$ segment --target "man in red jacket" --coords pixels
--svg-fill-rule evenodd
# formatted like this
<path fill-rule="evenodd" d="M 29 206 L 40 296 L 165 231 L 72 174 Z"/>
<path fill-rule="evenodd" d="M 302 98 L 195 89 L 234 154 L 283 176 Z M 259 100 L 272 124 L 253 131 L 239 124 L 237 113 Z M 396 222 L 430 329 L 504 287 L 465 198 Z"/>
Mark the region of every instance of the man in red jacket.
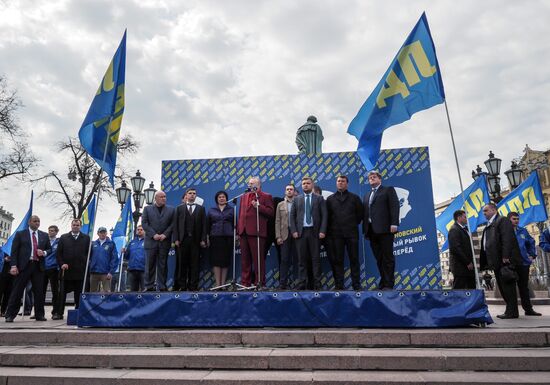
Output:
<path fill-rule="evenodd" d="M 254 265 L 256 287 L 260 287 L 265 286 L 265 255 L 264 248 L 267 235 L 267 223 L 269 218 L 273 216 L 274 211 L 272 195 L 261 191 L 261 183 L 259 177 L 253 177 L 249 179 L 248 186 L 249 192 L 242 196 L 239 211 L 237 231 L 240 238 L 241 256 L 241 284 L 248 287 L 251 285 L 251 265 Z M 259 247 L 260 258 L 258 258 L 258 241 Z M 259 260 L 260 266 L 257 265 Z"/>

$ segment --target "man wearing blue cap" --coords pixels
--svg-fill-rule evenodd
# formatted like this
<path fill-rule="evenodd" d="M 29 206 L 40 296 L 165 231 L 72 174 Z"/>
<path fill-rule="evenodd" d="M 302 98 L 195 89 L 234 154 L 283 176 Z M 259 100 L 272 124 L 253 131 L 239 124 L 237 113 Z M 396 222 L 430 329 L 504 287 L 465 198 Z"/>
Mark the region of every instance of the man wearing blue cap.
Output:
<path fill-rule="evenodd" d="M 92 249 L 90 259 L 90 292 L 111 292 L 111 279 L 117 267 L 117 251 L 115 243 L 107 237 L 107 229 L 104 227 L 99 227 L 97 234 L 98 234 L 98 238 L 92 244 Z"/>

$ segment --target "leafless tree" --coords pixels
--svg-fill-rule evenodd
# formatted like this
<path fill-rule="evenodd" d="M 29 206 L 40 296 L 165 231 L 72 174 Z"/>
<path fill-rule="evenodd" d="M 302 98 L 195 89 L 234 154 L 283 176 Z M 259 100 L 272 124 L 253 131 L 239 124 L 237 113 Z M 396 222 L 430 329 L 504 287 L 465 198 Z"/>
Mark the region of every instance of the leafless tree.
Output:
<path fill-rule="evenodd" d="M 27 142 L 27 135 L 20 127 L 17 122 L 16 115 L 18 108 L 22 107 L 22 103 L 18 98 L 15 90 L 9 89 L 6 79 L 0 75 L 0 184 L 4 178 L 15 176 L 22 180 L 29 178 L 29 171 L 36 165 L 38 161 L 29 148 Z"/>
<path fill-rule="evenodd" d="M 43 184 L 44 190 L 40 193 L 40 197 L 48 199 L 54 207 L 60 208 L 60 218 L 80 218 L 96 192 L 101 189 L 101 196 L 107 196 L 111 197 L 115 195 L 106 173 L 100 172 L 100 168 L 94 160 L 84 149 L 77 138 L 70 138 L 57 144 L 57 149 L 61 154 L 65 154 L 67 159 L 67 169 L 62 171 L 53 171 L 32 181 L 36 184 Z M 139 143 L 127 134 L 119 140 L 117 148 L 118 152 L 117 158 L 123 158 L 128 155 L 136 153 L 139 147 Z M 120 159 L 118 159 L 115 180 L 128 179 L 129 175 L 125 168 L 120 167 Z"/>

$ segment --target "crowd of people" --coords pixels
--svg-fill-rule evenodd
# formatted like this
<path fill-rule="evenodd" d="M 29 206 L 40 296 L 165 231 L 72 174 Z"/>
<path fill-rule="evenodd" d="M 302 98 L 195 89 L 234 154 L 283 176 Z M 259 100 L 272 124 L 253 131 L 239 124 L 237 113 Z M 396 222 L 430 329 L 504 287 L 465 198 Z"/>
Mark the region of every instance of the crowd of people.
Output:
<path fill-rule="evenodd" d="M 501 216 L 498 212 L 497 207 L 493 202 L 483 206 L 483 214 L 487 222 L 482 234 L 480 253 L 480 270 L 486 270 L 482 276 L 488 288 L 492 288 L 491 277 L 487 270 L 493 270 L 497 286 L 506 304 L 505 312 L 496 316 L 502 319 L 513 319 L 519 317 L 516 286 L 519 291 L 522 307 L 526 316 L 538 316 L 542 314 L 535 311 L 531 303 L 529 292 L 529 274 L 531 265 L 537 256 L 535 241 L 524 227 L 519 226 L 520 216 L 517 212 L 509 212 L 507 216 Z M 450 228 L 448 237 L 450 257 L 450 270 L 453 274 L 453 289 L 475 289 L 477 279 L 475 266 L 474 249 L 468 225 L 467 213 L 463 210 L 456 210 L 453 215 L 455 223 Z M 550 233 L 547 228 L 540 236 L 539 245 L 543 251 L 550 252 Z"/>
<path fill-rule="evenodd" d="M 207 249 L 215 280 L 215 287 L 224 287 L 232 260 L 237 239 L 240 247 L 241 287 L 258 289 L 265 287 L 266 268 L 265 259 L 268 250 L 274 242 L 278 251 L 279 265 L 279 289 L 322 290 L 320 248 L 323 243 L 327 249 L 334 277 L 336 290 L 344 290 L 344 260 L 346 250 L 350 261 L 353 290 L 361 290 L 359 252 L 359 225 L 363 222 L 363 233 L 370 240 L 382 279 L 379 285 L 380 290 L 393 290 L 395 262 L 393 252 L 393 240 L 399 224 L 399 202 L 394 187 L 381 185 L 382 177 L 377 171 L 371 171 L 368 176 L 371 189 L 363 199 L 348 190 L 348 177 L 342 174 L 336 178 L 336 192 L 325 200 L 309 176 L 301 179 L 301 195 L 293 184 L 286 185 L 283 199 L 274 199 L 272 195 L 262 190 L 260 178 L 254 176 L 248 180 L 248 189 L 240 198 L 238 217 L 228 199 L 228 194 L 224 191 L 217 192 L 214 197 L 214 205 L 207 210 L 196 203 L 197 191 L 193 188 L 186 189 L 179 206 L 173 207 L 166 204 L 166 194 L 162 191 L 156 191 L 154 203 L 143 210 L 142 224 L 145 231 L 146 271 L 145 291 L 167 291 L 167 257 L 172 243 L 176 248 L 176 266 L 172 290 L 198 291 L 200 255 Z M 293 286 L 289 278 L 294 264 L 298 273 Z"/>
<path fill-rule="evenodd" d="M 58 237 L 59 230 L 56 225 L 49 226 L 47 233 L 39 230 L 40 218 L 34 214 L 29 220 L 27 229 L 17 232 L 14 236 L 10 255 L 4 255 L 4 264 L 0 280 L 1 315 L 8 322 L 12 322 L 18 315 L 24 293 L 25 297 L 24 315 L 29 315 L 34 306 L 33 318 L 37 321 L 46 321 L 44 306 L 48 286 L 50 287 L 52 308 L 51 317 L 54 321 L 64 319 L 67 294 L 73 292 L 75 308 L 78 308 L 82 291 L 99 292 L 111 292 L 117 286 L 114 278 L 117 271 L 119 258 L 115 243 L 109 238 L 105 227 L 98 227 L 97 239 L 92 242 L 87 234 L 80 232 L 82 224 L 80 219 L 71 220 L 71 231 Z M 144 237 L 143 227 L 138 226 L 135 237 L 122 252 L 128 266 L 127 272 L 130 289 L 136 291 L 144 289 L 145 266 Z M 88 262 L 88 252 L 91 256 Z"/>
<path fill-rule="evenodd" d="M 279 263 L 279 290 L 322 290 L 320 245 L 326 248 L 332 270 L 335 290 L 346 290 L 344 276 L 344 257 L 348 255 L 351 274 L 351 290 L 361 290 L 359 253 L 360 225 L 364 237 L 368 238 L 380 275 L 378 290 L 393 290 L 395 261 L 392 242 L 399 225 L 399 203 L 395 188 L 382 185 L 382 177 L 376 170 L 368 173 L 369 190 L 362 199 L 348 190 L 349 177 L 340 174 L 336 179 L 336 192 L 324 199 L 319 188 L 309 176 L 301 179 L 301 194 L 293 184 L 285 185 L 284 198 L 278 199 L 263 191 L 259 177 L 249 178 L 247 191 L 240 197 L 238 217 L 224 190 L 214 195 L 214 205 L 207 210 L 196 202 L 197 189 L 187 188 L 178 207 L 167 206 L 165 191 L 156 191 L 153 204 L 144 208 L 141 225 L 136 228 L 135 237 L 121 250 L 130 291 L 167 291 L 167 261 L 169 250 L 176 247 L 176 265 L 172 291 L 195 291 L 199 289 L 200 258 L 207 250 L 215 281 L 215 288 L 225 287 L 229 268 L 235 255 L 236 242 L 240 245 L 241 287 L 258 289 L 265 288 L 265 257 L 273 242 L 276 246 Z M 4 268 L 0 277 L 1 312 L 7 322 L 12 322 L 18 314 L 24 292 L 32 294 L 35 320 L 46 321 L 44 309 L 45 296 L 49 285 L 52 295 L 52 320 L 63 320 L 67 294 L 73 292 L 75 307 L 78 308 L 82 291 L 110 292 L 116 289 L 120 260 L 116 245 L 108 236 L 106 227 L 98 227 L 96 240 L 81 232 L 81 219 L 71 220 L 71 231 L 58 237 L 59 229 L 56 225 L 49 226 L 47 233 L 39 230 L 40 218 L 34 214 L 29 220 L 27 229 L 17 232 L 13 240 L 11 255 L 4 255 Z M 483 232 L 480 257 L 481 269 L 494 271 L 497 284 L 507 305 L 500 318 L 518 318 L 516 283 L 519 288 L 521 303 L 526 315 L 537 315 L 530 302 L 528 289 L 529 267 L 536 255 L 535 243 L 526 230 L 518 225 L 519 215 L 513 212 L 506 217 L 500 216 L 495 205 L 491 203 L 482 208 L 488 223 Z M 476 284 L 474 251 L 464 210 L 454 212 L 455 222 L 449 232 L 450 269 L 454 277 L 453 289 L 474 289 Z M 550 253 L 550 235 L 547 229 L 541 236 L 540 247 Z M 291 271 L 298 271 L 291 280 Z"/>

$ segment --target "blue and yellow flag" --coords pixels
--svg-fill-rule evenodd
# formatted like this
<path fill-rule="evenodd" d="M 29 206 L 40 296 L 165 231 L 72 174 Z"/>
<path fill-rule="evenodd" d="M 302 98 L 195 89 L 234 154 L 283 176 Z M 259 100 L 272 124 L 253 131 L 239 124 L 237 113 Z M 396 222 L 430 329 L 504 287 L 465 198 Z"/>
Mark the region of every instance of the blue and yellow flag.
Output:
<path fill-rule="evenodd" d="M 83 147 L 87 152 L 109 176 L 111 183 L 114 188 L 114 174 L 116 163 L 117 147 L 125 104 L 125 72 L 126 50 L 126 30 L 123 38 L 103 78 L 79 132 L 79 138 Z"/>
<path fill-rule="evenodd" d="M 517 212 L 520 217 L 519 226 L 523 227 L 530 223 L 537 222 L 546 221 L 548 218 L 545 206 L 545 201 L 543 196 L 537 171 L 533 171 L 527 179 L 505 197 L 498 205 L 498 213 L 505 216 L 510 212 Z"/>
<path fill-rule="evenodd" d="M 466 212 L 468 219 L 468 225 L 471 233 L 476 232 L 477 228 L 487 222 L 482 211 L 483 207 L 490 202 L 490 198 L 487 183 L 486 176 L 482 175 L 473 182 L 464 192 L 465 202 L 464 202 L 462 194 L 456 197 L 451 203 L 436 219 L 436 226 L 438 231 L 444 235 L 447 240 L 449 230 L 454 223 L 453 215 L 455 211 L 461 209 Z M 445 244 L 441 247 L 441 251 L 447 250 L 449 242 L 445 241 Z"/>
<path fill-rule="evenodd" d="M 95 209 L 96 203 L 96 196 L 94 195 L 92 199 L 84 211 L 81 217 L 82 223 L 81 232 L 89 235 L 93 240 L 94 232 L 94 227 L 96 208 Z"/>
<path fill-rule="evenodd" d="M 410 119 L 413 114 L 444 102 L 445 98 L 444 89 L 434 46 L 425 13 L 423 13 L 420 19 L 393 60 L 383 77 L 350 124 L 347 132 L 359 140 L 357 152 L 368 171 L 374 168 L 379 155 L 383 131 L 390 126 L 396 125 Z"/>
<path fill-rule="evenodd" d="M 12 233 L 6 242 L 1 248 L 1 253 L 0 254 L 4 254 L 11 256 L 12 245 L 15 235 L 17 232 L 28 228 L 28 223 L 32 215 L 33 209 L 33 191 L 31 191 L 31 196 L 30 201 L 29 208 L 18 227 Z M 2 271 L 4 261 L 3 260 L 3 255 L 0 259 L 0 271 Z"/>
<path fill-rule="evenodd" d="M 116 272 L 118 272 L 120 267 L 121 250 L 127 244 L 128 240 L 133 239 L 129 235 L 132 230 L 132 216 L 131 197 L 130 193 L 127 200 L 115 225 L 114 230 L 112 235 L 112 239 L 116 246 L 118 252 L 118 256 L 117 267 Z"/>

